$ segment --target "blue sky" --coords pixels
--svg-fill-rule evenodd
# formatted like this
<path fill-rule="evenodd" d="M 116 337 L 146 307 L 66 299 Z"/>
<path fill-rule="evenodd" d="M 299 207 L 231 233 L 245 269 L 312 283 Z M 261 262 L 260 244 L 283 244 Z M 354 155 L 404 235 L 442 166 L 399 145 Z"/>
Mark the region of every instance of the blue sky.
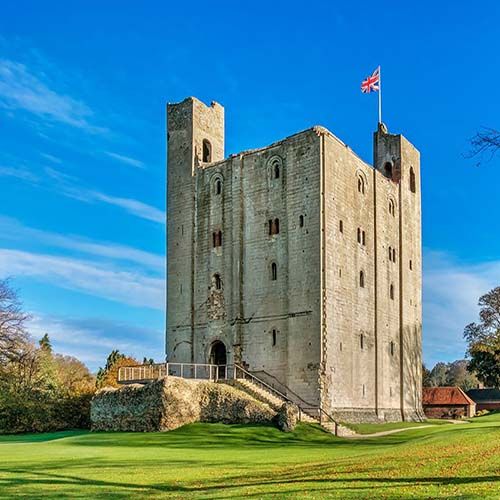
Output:
<path fill-rule="evenodd" d="M 0 276 L 13 276 L 27 309 L 33 312 L 31 329 L 35 337 L 49 331 L 57 350 L 79 357 L 95 370 L 113 347 L 134 355 L 162 359 L 164 346 L 165 158 L 165 105 L 193 94 L 206 102 L 216 100 L 226 107 L 226 154 L 267 144 L 315 124 L 324 125 L 371 163 L 372 133 L 376 125 L 376 96 L 360 94 L 360 82 L 380 63 L 383 74 L 384 119 L 391 132 L 401 132 L 420 149 L 422 156 L 424 275 L 424 354 L 427 364 L 463 357 L 463 326 L 477 318 L 477 297 L 500 283 L 500 242 L 498 197 L 500 181 L 500 156 L 477 167 L 476 160 L 465 159 L 469 138 L 482 126 L 499 127 L 500 105 L 494 82 L 500 81 L 498 29 L 500 21 L 500 4 L 496 1 L 396 2 L 253 2 L 242 5 L 238 2 L 37 2 L 20 1 L 3 3 L 0 25 Z"/>

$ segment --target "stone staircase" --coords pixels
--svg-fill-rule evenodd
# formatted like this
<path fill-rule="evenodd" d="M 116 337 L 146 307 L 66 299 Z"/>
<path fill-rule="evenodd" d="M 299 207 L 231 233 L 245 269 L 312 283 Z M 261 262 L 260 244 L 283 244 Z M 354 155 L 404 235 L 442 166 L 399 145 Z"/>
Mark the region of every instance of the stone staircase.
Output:
<path fill-rule="evenodd" d="M 260 402 L 265 404 L 275 411 L 278 411 L 283 404 L 288 400 L 282 398 L 268 390 L 264 387 L 248 379 L 239 378 L 237 379 L 220 381 L 232 386 L 246 393 Z M 300 418 L 301 422 L 312 423 L 317 423 L 319 421 L 301 410 Z M 334 433 L 335 429 L 332 430 L 323 426 L 327 430 Z"/>

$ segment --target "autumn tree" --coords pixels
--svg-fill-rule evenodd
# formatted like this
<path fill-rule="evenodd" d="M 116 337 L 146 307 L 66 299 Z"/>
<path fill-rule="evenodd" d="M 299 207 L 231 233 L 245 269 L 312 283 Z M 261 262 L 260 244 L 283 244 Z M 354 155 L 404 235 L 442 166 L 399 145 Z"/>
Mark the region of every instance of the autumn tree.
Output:
<path fill-rule="evenodd" d="M 494 387 L 500 387 L 500 287 L 496 287 L 481 297 L 480 298 L 478 304 L 480 306 L 479 323 L 472 323 L 466 326 L 464 332 L 464 336 L 468 344 L 467 354 L 470 359 L 468 370 L 476 373 L 478 378 L 487 386 Z"/>
<path fill-rule="evenodd" d="M 135 358 L 124 355 L 117 350 L 113 350 L 108 356 L 105 367 L 99 369 L 96 379 L 96 384 L 97 388 L 100 388 L 108 386 L 115 387 L 119 387 L 118 382 L 118 372 L 121 367 L 130 366 L 138 366 L 140 363 Z"/>

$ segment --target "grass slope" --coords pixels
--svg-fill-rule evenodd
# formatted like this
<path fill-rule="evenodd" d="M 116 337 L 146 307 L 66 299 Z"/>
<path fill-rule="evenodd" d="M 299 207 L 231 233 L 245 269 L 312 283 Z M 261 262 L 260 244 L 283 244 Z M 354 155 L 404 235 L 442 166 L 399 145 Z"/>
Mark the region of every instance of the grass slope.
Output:
<path fill-rule="evenodd" d="M 338 497 L 343 498 L 500 498 L 500 414 L 474 419 L 470 424 L 458 425 L 449 424 L 420 429 L 416 427 L 394 435 L 354 441 L 336 438 L 315 426 L 301 425 L 292 433 L 282 433 L 272 427 L 207 424 L 193 424 L 168 433 L 135 434 L 131 433 L 62 433 L 0 437 L 0 498 L 58 498 L 71 496 L 77 498 L 231 498 L 244 496 L 281 498 L 285 497 L 316 498 Z"/>
<path fill-rule="evenodd" d="M 449 423 L 447 420 L 429 419 L 424 422 L 394 422 L 374 424 L 367 423 L 363 424 L 343 424 L 360 434 L 371 434 L 386 431 L 403 429 L 433 425 L 445 425 Z"/>

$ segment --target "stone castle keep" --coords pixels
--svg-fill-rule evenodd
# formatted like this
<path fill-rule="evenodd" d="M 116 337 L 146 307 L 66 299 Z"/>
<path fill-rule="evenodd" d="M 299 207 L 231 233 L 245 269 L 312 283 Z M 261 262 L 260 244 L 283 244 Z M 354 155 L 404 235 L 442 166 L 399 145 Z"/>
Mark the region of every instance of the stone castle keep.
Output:
<path fill-rule="evenodd" d="M 382 124 L 374 135 L 374 166 L 370 166 L 324 127 L 314 127 L 266 147 L 224 157 L 224 108 L 215 102 L 208 106 L 193 97 L 168 106 L 168 255 L 167 358 L 169 362 L 228 364 L 235 363 L 300 397 L 304 401 L 320 407 L 339 420 L 363 421 L 421 419 L 421 209 L 419 152 L 403 136 L 390 134 Z"/>

